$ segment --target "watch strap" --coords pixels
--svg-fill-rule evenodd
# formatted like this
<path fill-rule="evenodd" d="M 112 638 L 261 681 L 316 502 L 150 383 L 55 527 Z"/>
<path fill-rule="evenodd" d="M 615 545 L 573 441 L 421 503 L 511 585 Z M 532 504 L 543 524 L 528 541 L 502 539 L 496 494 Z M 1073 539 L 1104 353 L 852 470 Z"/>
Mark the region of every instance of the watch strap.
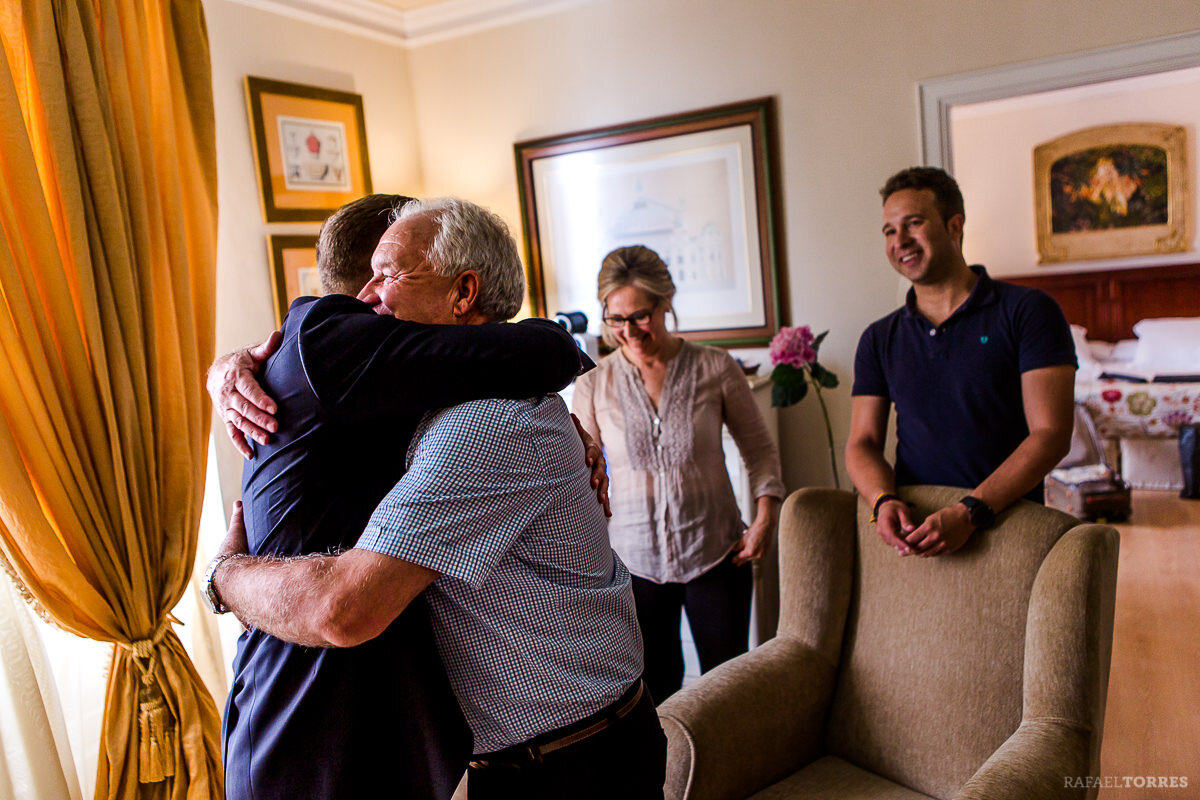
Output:
<path fill-rule="evenodd" d="M 204 575 L 202 586 L 204 596 L 213 614 L 223 614 L 228 612 L 229 608 L 225 606 L 216 589 L 214 579 L 217 570 L 226 560 L 240 555 L 235 553 L 227 553 L 216 556 L 209 564 Z"/>
<path fill-rule="evenodd" d="M 987 528 L 994 524 L 996 517 L 996 512 L 986 503 L 978 498 L 968 494 L 959 501 L 963 505 L 967 508 L 972 525 L 978 530 Z"/>

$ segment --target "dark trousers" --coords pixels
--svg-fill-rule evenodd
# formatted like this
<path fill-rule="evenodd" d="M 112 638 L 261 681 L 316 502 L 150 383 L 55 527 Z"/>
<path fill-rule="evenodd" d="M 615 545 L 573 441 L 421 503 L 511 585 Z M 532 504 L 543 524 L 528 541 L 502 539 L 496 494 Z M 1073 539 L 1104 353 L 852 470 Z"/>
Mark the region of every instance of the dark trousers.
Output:
<path fill-rule="evenodd" d="M 634 576 L 632 580 L 637 614 L 644 641 L 645 680 L 655 700 L 661 702 L 681 688 L 684 672 L 684 661 L 680 633 L 681 609 L 686 608 L 689 622 L 703 672 L 747 651 L 752 590 L 752 568 L 750 563 L 735 567 L 730 556 L 702 575 L 686 583 L 657 583 Z"/>
<path fill-rule="evenodd" d="M 468 794 L 471 800 L 612 800 L 663 800 L 667 743 L 650 694 L 647 690 L 632 711 L 603 730 L 566 747 L 532 758 L 515 748 L 490 756 L 477 756 L 489 766 L 468 769 Z M 570 731 L 588 724 L 591 719 L 530 741 L 535 744 L 551 741 Z"/>

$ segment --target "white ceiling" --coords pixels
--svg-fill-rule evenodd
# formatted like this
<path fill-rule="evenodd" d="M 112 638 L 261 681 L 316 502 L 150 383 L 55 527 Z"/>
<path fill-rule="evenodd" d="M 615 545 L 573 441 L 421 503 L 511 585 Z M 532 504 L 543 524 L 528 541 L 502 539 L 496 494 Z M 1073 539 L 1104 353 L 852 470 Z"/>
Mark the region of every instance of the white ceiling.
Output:
<path fill-rule="evenodd" d="M 551 13 L 570 7 L 601 0 L 233 0 L 239 3 L 317 24 L 408 47 L 439 41 L 533 17 Z"/>

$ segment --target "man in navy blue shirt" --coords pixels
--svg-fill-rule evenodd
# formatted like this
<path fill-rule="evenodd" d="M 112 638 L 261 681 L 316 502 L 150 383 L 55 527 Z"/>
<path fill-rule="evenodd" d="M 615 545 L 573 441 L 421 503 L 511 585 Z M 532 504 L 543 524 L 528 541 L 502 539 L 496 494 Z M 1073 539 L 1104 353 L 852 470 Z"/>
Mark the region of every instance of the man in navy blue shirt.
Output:
<path fill-rule="evenodd" d="M 851 429 L 846 448 L 847 469 L 859 493 L 871 502 L 879 536 L 902 555 L 936 556 L 955 552 L 976 531 L 988 527 L 998 512 L 1023 496 L 1040 502 L 1043 476 L 1068 453 L 1073 420 L 1074 349 L 1069 327 L 1058 305 L 1043 292 L 992 280 L 982 266 L 968 266 L 961 251 L 965 216 L 961 192 L 953 178 L 938 168 L 917 167 L 893 175 L 881 190 L 886 253 L 893 268 L 912 283 L 903 307 L 872 324 L 861 337 L 855 361 Z M 959 486 L 970 490 L 962 499 L 917 523 L 895 493 L 895 486 L 915 484 Z M 891 406 L 896 407 L 897 450 L 894 470 L 883 454 Z"/>

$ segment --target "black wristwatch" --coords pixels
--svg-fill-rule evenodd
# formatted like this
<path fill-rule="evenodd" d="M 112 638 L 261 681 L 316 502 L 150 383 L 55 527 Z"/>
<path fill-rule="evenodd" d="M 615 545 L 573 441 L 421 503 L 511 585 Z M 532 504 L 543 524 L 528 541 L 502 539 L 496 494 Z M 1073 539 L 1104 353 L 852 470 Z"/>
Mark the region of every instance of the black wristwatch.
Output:
<path fill-rule="evenodd" d="M 967 508 L 971 522 L 977 531 L 993 526 L 996 519 L 996 512 L 983 501 L 971 495 L 967 495 L 958 502 Z"/>

